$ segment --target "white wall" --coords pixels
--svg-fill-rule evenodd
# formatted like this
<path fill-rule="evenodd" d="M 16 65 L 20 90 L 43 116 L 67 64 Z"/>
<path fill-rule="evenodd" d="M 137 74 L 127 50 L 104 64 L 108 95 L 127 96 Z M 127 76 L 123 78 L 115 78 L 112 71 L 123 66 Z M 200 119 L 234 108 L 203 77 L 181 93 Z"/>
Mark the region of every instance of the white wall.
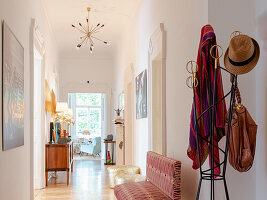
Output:
<path fill-rule="evenodd" d="M 188 144 L 189 118 L 192 101 L 192 91 L 185 86 L 185 79 L 189 76 L 185 69 L 186 62 L 192 59 L 196 59 L 201 27 L 208 23 L 208 1 L 195 1 L 151 0 L 144 0 L 140 6 L 136 16 L 129 24 L 128 31 L 125 32 L 116 63 L 118 77 L 116 84 L 116 89 L 121 91 L 123 84 L 123 70 L 131 64 L 129 63 L 134 63 L 135 75 L 136 76 L 145 69 L 147 69 L 148 63 L 148 56 L 149 38 L 162 21 L 163 22 L 167 33 L 167 84 L 167 147 L 167 154 L 168 156 L 182 161 L 182 193 L 183 199 L 193 199 L 195 195 L 198 180 L 197 176 L 198 172 L 192 169 L 192 163 L 186 154 Z M 148 149 L 148 120 L 146 119 L 135 120 L 134 124 L 135 128 L 136 152 L 135 158 L 136 162 L 135 164 L 141 167 L 142 173 L 145 173 L 146 157 L 146 153 Z"/>
<path fill-rule="evenodd" d="M 257 146 L 256 149 L 256 199 L 260 200 L 262 199 L 266 199 L 267 193 L 267 155 L 267 122 L 267 77 L 266 79 L 267 70 L 266 66 L 267 60 L 267 4 L 265 0 L 256 0 L 255 13 L 255 21 L 256 30 L 255 28 L 256 33 L 256 37 L 259 43 L 261 49 L 261 53 L 259 62 L 255 70 L 256 72 L 256 85 L 255 89 L 256 93 L 256 110 L 257 116 L 256 120 L 258 124 Z"/>
<path fill-rule="evenodd" d="M 57 50 L 55 46 L 46 16 L 40 0 L 26 0 L 22 1 L 10 0 L 0 1 L 0 19 L 5 21 L 10 27 L 24 48 L 24 92 L 25 98 L 24 131 L 24 146 L 6 151 L 2 151 L 2 137 L 0 137 L 0 191 L 1 199 L 10 200 L 30 200 L 30 169 L 31 171 L 30 162 L 30 107 L 32 104 L 30 100 L 30 34 L 31 19 L 36 17 L 40 31 L 44 37 L 46 45 L 46 53 L 47 51 L 46 60 L 45 77 L 50 77 L 49 80 L 50 87 L 56 88 L 56 82 L 53 77 L 54 77 L 51 71 L 56 71 L 57 61 Z M 0 48 L 0 55 L 2 60 L 2 48 Z M 0 47 L 2 44 L 2 40 L 0 40 Z M 0 134 L 2 135 L 2 130 Z"/>
<path fill-rule="evenodd" d="M 230 36 L 232 32 L 238 30 L 252 37 L 255 37 L 254 20 L 254 1 L 248 0 L 234 0 L 236 1 L 226 0 L 222 1 L 218 0 L 209 0 L 209 14 L 208 18 L 209 22 L 213 27 L 215 31 L 217 39 L 217 43 L 222 46 L 225 53 L 230 40 Z M 233 199 L 245 199 L 243 200 L 255 199 L 256 191 L 256 169 L 255 165 L 251 168 L 249 172 L 244 173 L 240 173 L 233 169 L 228 162 L 226 176 L 230 198 Z M 255 86 L 256 88 L 255 69 L 248 74 L 238 76 L 239 87 L 242 99 L 242 102 L 247 108 L 252 117 L 256 120 L 256 93 Z M 223 182 L 215 184 L 216 195 L 216 199 L 220 200 L 224 200 L 225 196 Z M 230 79 L 228 74 L 222 72 L 223 76 L 224 90 L 226 94 L 230 89 Z M 225 136 L 220 143 L 220 147 L 225 147 Z M 227 110 L 229 107 L 229 96 L 227 102 Z M 224 66 L 222 57 L 220 64 Z"/>

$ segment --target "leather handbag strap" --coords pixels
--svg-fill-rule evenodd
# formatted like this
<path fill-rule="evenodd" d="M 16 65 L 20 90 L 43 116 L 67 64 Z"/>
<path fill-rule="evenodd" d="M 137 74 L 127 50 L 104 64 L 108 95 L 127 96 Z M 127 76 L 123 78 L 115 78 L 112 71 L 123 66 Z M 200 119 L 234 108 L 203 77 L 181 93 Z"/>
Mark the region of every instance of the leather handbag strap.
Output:
<path fill-rule="evenodd" d="M 238 85 L 237 83 L 235 95 L 236 98 L 234 100 L 235 103 L 237 99 L 237 104 L 240 105 L 241 105 L 242 100 L 241 97 L 240 92 L 238 86 Z M 230 79 L 231 84 L 233 81 L 233 77 L 231 74 Z"/>
<path fill-rule="evenodd" d="M 242 99 L 241 98 L 240 92 L 238 86 L 236 88 L 236 97 L 238 106 L 240 104 L 241 104 Z"/>

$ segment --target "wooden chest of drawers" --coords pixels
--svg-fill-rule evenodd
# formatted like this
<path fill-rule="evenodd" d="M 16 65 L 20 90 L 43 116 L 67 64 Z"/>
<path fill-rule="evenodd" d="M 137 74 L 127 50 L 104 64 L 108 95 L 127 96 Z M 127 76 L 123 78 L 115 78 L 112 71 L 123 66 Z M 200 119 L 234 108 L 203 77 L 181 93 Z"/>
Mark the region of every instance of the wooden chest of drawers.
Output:
<path fill-rule="evenodd" d="M 48 172 L 51 171 L 67 171 L 67 185 L 69 185 L 69 172 L 70 170 L 73 171 L 73 144 L 71 141 L 70 143 L 64 144 L 46 144 L 46 161 L 45 165 L 46 171 L 46 186 L 48 183 Z"/>

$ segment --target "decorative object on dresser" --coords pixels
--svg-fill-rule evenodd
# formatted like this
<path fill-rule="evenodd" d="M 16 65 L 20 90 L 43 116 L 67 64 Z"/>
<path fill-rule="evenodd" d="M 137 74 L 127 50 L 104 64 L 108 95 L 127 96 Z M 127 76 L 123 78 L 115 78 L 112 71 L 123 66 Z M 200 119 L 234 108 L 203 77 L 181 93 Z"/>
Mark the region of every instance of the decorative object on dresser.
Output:
<path fill-rule="evenodd" d="M 147 199 L 156 200 L 160 199 L 161 200 L 181 200 L 181 162 L 174 159 L 163 156 L 154 152 L 147 152 L 146 174 L 148 181 L 137 182 L 133 182 L 121 184 L 114 187 L 114 193 L 117 199 L 120 200 L 132 199 L 139 200 Z"/>
<path fill-rule="evenodd" d="M 65 102 L 57 102 L 56 114 L 55 121 L 56 121 L 60 122 L 61 126 L 61 130 L 60 137 L 63 137 L 69 136 L 69 127 L 72 123 L 73 126 L 75 122 L 74 123 L 73 110 L 68 108 L 68 104 Z M 64 122 L 67 126 L 67 128 L 66 135 L 64 136 Z"/>
<path fill-rule="evenodd" d="M 2 104 L 2 109 L 3 125 L 2 129 L 3 133 L 3 144 L 2 149 L 6 150 L 18 147 L 24 145 L 24 51 L 23 47 L 12 32 L 8 25 L 4 21 L 2 24 L 2 34 L 3 41 L 2 52 L 3 56 L 2 65 Z"/>
<path fill-rule="evenodd" d="M 107 139 L 108 141 L 112 141 L 113 140 L 113 136 L 114 135 L 111 134 L 107 135 Z"/>
<path fill-rule="evenodd" d="M 122 109 L 118 109 L 120 108 L 113 110 L 117 113 L 116 114 L 115 124 L 123 124 L 124 122 L 124 120 L 121 116 Z"/>
<path fill-rule="evenodd" d="M 114 146 L 116 143 L 116 141 L 109 141 L 105 139 L 104 141 L 105 147 L 105 161 L 104 165 L 115 165 L 114 158 L 114 152 L 115 154 L 114 150 Z M 111 159 L 109 163 L 108 161 L 108 157 L 110 157 L 110 156 L 107 155 L 110 155 L 109 152 L 111 153 Z M 108 144 L 112 145 L 111 146 L 111 151 L 108 150 Z"/>
<path fill-rule="evenodd" d="M 46 144 L 46 159 L 45 166 L 46 172 L 45 170 L 46 176 L 46 187 L 48 184 L 48 172 L 51 171 L 66 171 L 67 173 L 67 185 L 69 185 L 69 172 L 70 170 L 73 171 L 73 144 L 74 143 L 70 142 L 66 144 Z"/>

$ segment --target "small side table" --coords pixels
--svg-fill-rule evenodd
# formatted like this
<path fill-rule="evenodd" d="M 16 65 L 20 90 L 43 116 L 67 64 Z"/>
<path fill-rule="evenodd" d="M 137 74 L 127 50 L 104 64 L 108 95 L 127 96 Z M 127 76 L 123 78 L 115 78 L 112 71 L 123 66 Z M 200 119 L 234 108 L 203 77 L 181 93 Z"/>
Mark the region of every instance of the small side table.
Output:
<path fill-rule="evenodd" d="M 105 155 L 106 157 L 104 165 L 115 165 L 114 158 L 114 147 L 116 143 L 116 141 L 105 141 L 107 140 L 104 141 L 105 147 Z M 107 163 L 108 151 L 108 144 L 111 144 L 111 162 L 109 163 Z"/>

